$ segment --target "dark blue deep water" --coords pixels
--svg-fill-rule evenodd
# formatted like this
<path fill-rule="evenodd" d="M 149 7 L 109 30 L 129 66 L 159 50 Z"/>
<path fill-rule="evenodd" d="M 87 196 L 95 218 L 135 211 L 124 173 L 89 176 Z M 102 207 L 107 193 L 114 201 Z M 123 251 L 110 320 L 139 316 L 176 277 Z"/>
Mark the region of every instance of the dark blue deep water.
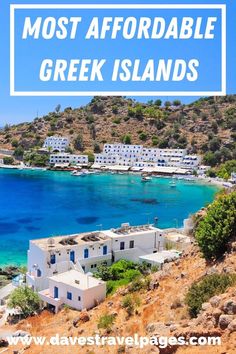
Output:
<path fill-rule="evenodd" d="M 153 178 L 151 182 L 141 183 L 140 176 L 132 175 L 114 175 L 109 174 L 91 175 L 84 177 L 73 177 L 69 173 L 61 172 L 37 171 L 0 170 L 0 265 L 13 264 L 22 264 L 26 262 L 26 254 L 29 239 L 65 234 L 76 233 L 103 228 L 118 227 L 123 221 L 135 225 L 149 222 L 153 224 L 155 216 L 159 218 L 158 227 L 170 227 L 181 226 L 185 218 L 213 200 L 215 194 L 218 190 L 218 187 L 178 180 L 176 188 L 170 188 L 169 179 L 165 178 Z"/>

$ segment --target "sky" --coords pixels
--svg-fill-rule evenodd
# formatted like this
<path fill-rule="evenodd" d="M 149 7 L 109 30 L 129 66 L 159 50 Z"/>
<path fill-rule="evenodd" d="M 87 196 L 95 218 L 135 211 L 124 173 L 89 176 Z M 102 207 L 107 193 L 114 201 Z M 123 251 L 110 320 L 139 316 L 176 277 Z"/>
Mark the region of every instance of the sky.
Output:
<path fill-rule="evenodd" d="M 60 53 L 69 53 L 67 58 L 75 58 L 85 47 L 92 59 L 101 53 L 112 59 L 116 58 L 122 53 L 129 53 L 129 57 L 137 58 L 141 52 L 142 59 L 149 58 L 150 52 L 155 53 L 152 41 L 142 41 L 138 43 L 133 42 L 132 48 L 129 47 L 129 43 L 119 38 L 114 42 L 106 41 L 106 45 L 100 42 L 91 42 L 91 44 L 81 43 L 81 47 L 71 46 L 71 41 L 63 41 L 59 49 L 57 41 L 50 41 L 50 45 L 42 41 L 32 41 L 29 46 L 29 41 L 17 40 L 19 34 L 17 29 L 22 27 L 22 22 L 25 14 L 19 14 L 16 18 L 16 68 L 15 85 L 17 90 L 43 90 L 47 88 L 54 90 L 63 89 L 59 84 L 51 83 L 47 86 L 38 80 L 37 76 L 32 74 L 41 59 L 49 56 L 53 58 L 59 57 Z M 9 9 L 11 3 L 18 4 L 54 4 L 67 3 L 63 0 L 37 1 L 17 0 L 13 2 L 6 0 L 1 4 L 0 12 L 0 126 L 28 121 L 54 110 L 57 105 L 61 103 L 62 109 L 69 106 L 76 107 L 84 105 L 90 101 L 92 97 L 11 97 L 9 83 L 10 60 L 9 55 Z M 204 70 L 200 73 L 199 90 L 204 91 L 203 85 L 206 89 L 217 86 L 220 63 L 219 51 L 220 33 L 217 32 L 214 44 L 203 42 L 199 48 L 195 41 L 189 41 L 188 49 L 179 42 L 171 42 L 171 58 L 178 58 L 180 53 L 187 57 L 197 55 L 205 65 Z M 236 1 L 212 1 L 208 0 L 207 4 L 227 4 L 227 94 L 236 93 L 236 47 L 235 43 L 236 33 Z M 171 4 L 195 4 L 204 3 L 200 1 L 167 1 L 149 0 L 148 4 Z M 163 101 L 178 98 L 185 103 L 193 102 L 197 97 L 165 97 L 160 97 Z M 168 58 L 169 48 L 166 48 L 166 44 L 160 44 L 157 50 Z M 137 4 L 146 2 L 139 0 L 120 1 L 115 2 L 121 4 Z M 156 97 L 133 97 L 140 101 L 145 102 Z M 130 90 L 136 88 L 141 90 L 142 84 L 136 83 L 130 86 Z M 107 0 L 98 1 L 92 0 L 87 3 L 104 3 L 114 3 Z M 78 0 L 69 0 L 70 5 L 87 2 Z M 119 83 L 116 89 L 125 89 L 127 84 Z M 172 90 L 176 87 L 168 85 L 161 88 Z M 76 86 L 72 85 L 63 86 L 67 91 Z M 172 11 L 169 16 L 175 16 L 177 11 Z M 187 83 L 183 82 L 184 88 L 189 89 Z M 82 89 L 86 90 L 88 84 L 83 84 Z M 199 16 L 202 14 L 194 12 L 193 16 Z M 70 15 L 65 10 L 62 15 Z M 150 83 L 150 91 L 154 86 Z M 97 88 L 103 88 L 100 83 Z M 144 11 L 142 15 L 149 15 Z M 37 12 L 38 17 L 41 12 Z M 111 15 L 107 11 L 107 16 Z M 109 65 L 106 70 L 110 70 Z M 107 86 L 108 89 L 113 87 Z"/>

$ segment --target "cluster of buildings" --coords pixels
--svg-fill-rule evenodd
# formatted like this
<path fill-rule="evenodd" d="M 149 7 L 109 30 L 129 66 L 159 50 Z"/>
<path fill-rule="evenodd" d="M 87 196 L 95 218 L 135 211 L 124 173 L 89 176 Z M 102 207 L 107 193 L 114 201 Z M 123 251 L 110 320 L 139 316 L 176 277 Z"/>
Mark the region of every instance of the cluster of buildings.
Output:
<path fill-rule="evenodd" d="M 33 290 L 38 292 L 40 298 L 57 312 L 61 305 L 66 304 L 79 310 L 91 308 L 105 299 L 106 295 L 106 286 L 105 282 L 94 277 L 93 274 L 101 264 L 108 266 L 121 259 L 137 262 L 146 262 L 151 266 L 155 264 L 161 267 L 163 263 L 169 260 L 176 259 L 181 253 L 175 250 L 169 251 L 165 251 L 166 239 L 164 231 L 151 225 L 131 226 L 127 223 L 118 228 L 114 229 L 50 238 L 31 240 L 28 255 L 28 262 L 27 283 Z"/>
<path fill-rule="evenodd" d="M 187 169 L 192 170 L 197 168 L 200 164 L 200 157 L 196 155 L 188 155 L 186 149 L 167 149 L 151 148 L 147 148 L 141 145 L 112 144 L 104 144 L 103 152 L 99 154 L 95 154 L 95 165 L 106 166 L 110 165 L 125 166 L 140 169 L 148 167 L 171 167 Z"/>
<path fill-rule="evenodd" d="M 129 145 L 119 143 L 115 144 L 105 144 L 102 153 L 95 154 L 94 163 L 92 167 L 97 169 L 126 170 L 150 172 L 171 173 L 185 173 L 189 171 L 198 170 L 201 160 L 200 156 L 196 155 L 189 155 L 186 149 L 168 149 L 150 148 L 139 145 Z M 88 156 L 86 155 L 71 154 L 66 152 L 69 147 L 69 139 L 65 137 L 50 136 L 46 138 L 43 148 L 53 153 L 50 156 L 50 165 L 81 165 L 85 166 L 88 165 Z"/>
<path fill-rule="evenodd" d="M 87 166 L 89 161 L 88 160 L 88 155 L 74 154 L 67 152 L 69 148 L 70 142 L 69 138 L 65 137 L 54 136 L 50 136 L 45 139 L 43 146 L 43 150 L 45 150 L 51 153 L 50 156 L 49 161 L 50 165 L 55 166 L 63 166 L 65 167 L 69 165 L 72 165 Z"/>

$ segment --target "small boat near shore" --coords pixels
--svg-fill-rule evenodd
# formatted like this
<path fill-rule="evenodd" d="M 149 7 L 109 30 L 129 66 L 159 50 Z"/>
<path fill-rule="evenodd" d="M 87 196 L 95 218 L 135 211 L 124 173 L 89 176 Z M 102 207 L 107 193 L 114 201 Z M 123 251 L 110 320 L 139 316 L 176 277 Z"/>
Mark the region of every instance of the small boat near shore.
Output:
<path fill-rule="evenodd" d="M 153 179 L 152 178 L 148 176 L 142 176 L 141 181 L 142 182 L 144 183 L 149 182 Z"/>
<path fill-rule="evenodd" d="M 176 188 L 176 182 L 174 180 L 169 182 L 170 188 Z"/>

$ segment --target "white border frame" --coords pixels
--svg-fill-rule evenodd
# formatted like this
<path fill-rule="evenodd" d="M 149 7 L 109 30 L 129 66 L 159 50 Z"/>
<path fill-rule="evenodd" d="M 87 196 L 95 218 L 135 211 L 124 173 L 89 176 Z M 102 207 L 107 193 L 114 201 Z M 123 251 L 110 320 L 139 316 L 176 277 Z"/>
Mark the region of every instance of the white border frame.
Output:
<path fill-rule="evenodd" d="M 226 94 L 226 4 L 146 4 L 75 4 L 11 4 L 10 7 L 10 95 L 13 96 L 225 96 Z M 160 91 L 162 92 L 154 91 L 94 91 L 31 91 L 15 91 L 15 10 L 19 9 L 221 9 L 222 27 L 221 35 L 222 43 L 221 61 L 222 65 L 221 72 L 221 91 L 192 92 L 186 91 Z"/>

